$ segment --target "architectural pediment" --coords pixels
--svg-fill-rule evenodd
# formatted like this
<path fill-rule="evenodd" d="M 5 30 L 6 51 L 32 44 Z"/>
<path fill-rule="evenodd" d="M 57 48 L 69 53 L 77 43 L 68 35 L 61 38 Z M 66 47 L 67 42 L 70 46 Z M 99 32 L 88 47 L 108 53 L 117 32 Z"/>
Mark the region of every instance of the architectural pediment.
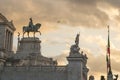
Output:
<path fill-rule="evenodd" d="M 13 21 L 8 21 L 6 17 L 0 13 L 0 25 L 7 25 L 7 26 L 15 31 L 16 29 L 13 24 Z"/>
<path fill-rule="evenodd" d="M 7 18 L 0 13 L 0 22 L 8 22 Z"/>

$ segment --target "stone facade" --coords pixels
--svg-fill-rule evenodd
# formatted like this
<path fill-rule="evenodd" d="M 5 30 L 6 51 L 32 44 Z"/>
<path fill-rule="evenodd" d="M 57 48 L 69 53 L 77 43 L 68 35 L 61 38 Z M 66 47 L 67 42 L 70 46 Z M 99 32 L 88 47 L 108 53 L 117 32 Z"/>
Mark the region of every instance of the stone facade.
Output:
<path fill-rule="evenodd" d="M 4 70 L 3 68 L 0 74 L 0 80 L 67 80 L 67 74 L 66 67 L 62 66 L 56 67 L 57 66 L 52 67 L 54 66 L 36 66 L 32 67 L 34 66 L 26 67 L 20 66 L 22 67 L 4 67 Z"/>
<path fill-rule="evenodd" d="M 9 21 L 5 18 L 7 17 L 4 17 L 0 12 L 0 40 L 1 38 L 0 43 L 0 50 L 5 53 L 6 53 L 5 56 L 9 56 L 12 52 L 13 54 L 12 50 L 13 40 L 13 33 L 14 35 L 15 28 L 12 21 Z"/>
<path fill-rule="evenodd" d="M 75 40 L 75 44 L 71 46 L 69 56 L 67 57 L 68 63 L 67 65 L 61 66 L 57 65 L 57 61 L 50 58 L 44 57 L 41 52 L 41 44 L 40 46 L 41 40 L 38 39 L 40 38 L 34 37 L 24 37 L 20 39 L 19 37 L 18 41 L 18 45 L 16 54 L 12 53 L 12 46 L 13 34 L 15 30 L 14 26 L 13 25 L 8 27 L 5 26 L 7 25 L 3 25 L 3 21 L 5 24 L 9 23 L 7 19 L 1 14 L 0 15 L 0 39 L 2 40 L 0 43 L 0 80 L 87 80 L 87 74 L 89 70 L 86 65 L 87 63 L 87 59 L 88 59 L 86 55 L 79 51 L 80 49 L 78 43 L 79 45 L 79 35 L 78 33 Z M 10 54 L 12 55 L 9 55 Z M 6 55 L 8 56 L 5 56 Z"/>

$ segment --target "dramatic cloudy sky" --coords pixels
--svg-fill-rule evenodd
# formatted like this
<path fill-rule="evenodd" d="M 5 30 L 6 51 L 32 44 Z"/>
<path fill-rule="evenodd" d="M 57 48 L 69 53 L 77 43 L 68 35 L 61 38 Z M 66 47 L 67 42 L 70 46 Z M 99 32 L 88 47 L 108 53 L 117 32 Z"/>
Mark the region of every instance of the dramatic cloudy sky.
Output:
<path fill-rule="evenodd" d="M 81 51 L 83 51 L 87 54 L 88 58 L 88 66 L 90 70 L 89 75 L 93 74 L 98 80 L 101 75 L 106 75 L 106 58 L 105 60 L 107 41 L 107 25 L 110 25 L 110 36 L 111 52 L 112 66 L 113 72 L 114 74 L 118 74 L 120 75 L 120 27 L 120 0 L 0 0 L 0 12 L 8 18 L 8 20 L 13 20 L 15 25 L 16 29 L 14 40 L 14 48 L 12 49 L 16 50 L 17 36 L 17 32 L 21 32 L 21 38 L 22 36 L 22 26 L 27 25 L 28 25 L 29 18 L 32 17 L 34 23 L 38 23 L 38 22 L 42 24 L 42 26 L 40 30 L 42 34 L 40 37 L 38 33 L 37 35 L 42 41 L 41 46 L 42 44 L 42 53 L 44 56 L 53 57 L 58 60 L 59 64 L 62 65 L 68 64 L 65 57 L 69 54 L 69 49 L 72 44 L 74 44 L 74 39 L 76 35 L 76 34 L 80 32 L 80 43 Z"/>

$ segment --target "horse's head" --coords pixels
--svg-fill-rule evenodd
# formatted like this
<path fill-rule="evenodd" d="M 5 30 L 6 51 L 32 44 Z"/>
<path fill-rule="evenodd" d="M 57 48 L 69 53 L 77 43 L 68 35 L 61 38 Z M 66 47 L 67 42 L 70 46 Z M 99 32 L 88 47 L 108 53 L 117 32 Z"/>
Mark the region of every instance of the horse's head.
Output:
<path fill-rule="evenodd" d="M 35 26 L 39 29 L 41 26 L 40 22 L 39 24 L 38 22 Z"/>

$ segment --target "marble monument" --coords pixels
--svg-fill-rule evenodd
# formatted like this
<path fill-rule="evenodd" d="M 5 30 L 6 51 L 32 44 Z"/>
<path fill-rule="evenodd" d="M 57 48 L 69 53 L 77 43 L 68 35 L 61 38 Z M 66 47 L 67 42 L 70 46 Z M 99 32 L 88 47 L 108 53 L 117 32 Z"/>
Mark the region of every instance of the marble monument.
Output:
<path fill-rule="evenodd" d="M 15 53 L 12 51 L 13 39 L 14 32 L 16 29 L 12 21 L 8 21 L 7 18 L 0 13 L 0 52 L 0 80 L 87 80 L 88 72 L 89 70 L 86 65 L 87 63 L 87 59 L 88 59 L 86 54 L 83 54 L 83 51 L 80 51 L 79 42 L 79 35 L 78 33 L 75 39 L 75 44 L 71 46 L 69 54 L 66 58 L 68 62 L 68 64 L 63 66 L 59 66 L 57 63 L 57 61 L 52 59 L 53 58 L 48 58 L 43 56 L 41 50 L 41 43 L 42 41 L 37 37 L 35 37 L 35 33 L 35 32 L 39 32 L 40 34 L 42 33 L 38 30 L 41 26 L 42 25 L 38 23 L 34 25 L 31 17 L 30 20 L 29 25 L 24 27 L 23 35 L 26 31 L 28 33 L 28 37 L 24 37 L 24 35 L 23 36 L 22 38 L 19 37 L 20 35 L 20 33 L 18 33 L 18 40 L 17 49 L 16 53 Z M 33 32 L 34 34 L 33 38 L 29 36 L 29 32 Z"/>

